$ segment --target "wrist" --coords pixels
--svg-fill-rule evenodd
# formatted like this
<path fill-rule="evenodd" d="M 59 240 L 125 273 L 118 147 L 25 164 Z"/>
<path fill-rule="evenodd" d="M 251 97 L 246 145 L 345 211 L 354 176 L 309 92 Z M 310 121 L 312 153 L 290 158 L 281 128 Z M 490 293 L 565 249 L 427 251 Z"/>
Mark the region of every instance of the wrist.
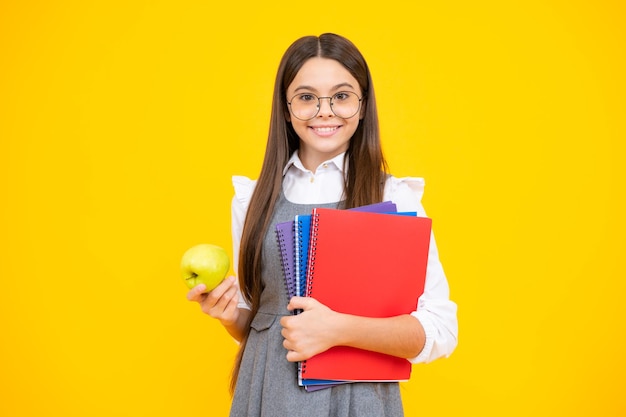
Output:
<path fill-rule="evenodd" d="M 335 316 L 331 321 L 333 330 L 332 334 L 332 338 L 333 346 L 350 346 L 352 342 L 352 332 L 354 331 L 355 325 L 353 321 L 354 316 L 349 315 L 344 313 L 340 313 L 334 312 Z"/>
<path fill-rule="evenodd" d="M 238 341 L 242 341 L 241 340 L 244 334 L 244 329 L 247 323 L 249 315 L 249 310 L 237 308 L 237 312 L 234 318 L 230 320 L 220 320 L 221 325 L 223 326 L 230 335 Z"/>

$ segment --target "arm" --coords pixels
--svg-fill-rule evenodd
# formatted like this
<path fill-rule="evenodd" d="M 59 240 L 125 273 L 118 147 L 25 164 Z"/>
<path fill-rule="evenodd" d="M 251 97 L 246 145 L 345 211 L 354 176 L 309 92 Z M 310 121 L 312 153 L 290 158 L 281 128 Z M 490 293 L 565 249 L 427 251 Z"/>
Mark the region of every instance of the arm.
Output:
<path fill-rule="evenodd" d="M 286 357 L 290 360 L 299 361 L 338 345 L 344 345 L 378 352 L 405 358 L 414 363 L 426 363 L 441 357 L 449 356 L 456 347 L 458 331 L 456 304 L 450 300 L 448 283 L 439 259 L 435 238 L 431 236 L 430 250 L 424 294 L 418 299 L 418 309 L 410 314 L 387 318 L 368 318 L 337 313 L 312 298 L 293 297 L 288 308 L 305 310 L 302 314 L 282 318 L 284 346 L 290 351 Z"/>
<path fill-rule="evenodd" d="M 283 345 L 288 350 L 287 359 L 291 361 L 300 361 L 305 360 L 334 346 L 348 346 L 387 354 L 408 359 L 415 357 L 421 352 L 425 342 L 425 335 L 424 330 L 419 321 L 410 315 L 404 315 L 387 318 L 370 318 L 338 313 L 330 309 L 312 298 L 293 297 L 288 305 L 288 309 L 303 309 L 302 313 L 296 316 L 286 316 L 281 318 L 282 334 L 285 339 Z"/>
<path fill-rule="evenodd" d="M 426 281 L 424 293 L 418 300 L 418 309 L 410 314 L 419 320 L 425 334 L 424 346 L 418 356 L 408 359 L 413 363 L 427 363 L 441 357 L 447 357 L 453 352 L 457 345 L 458 337 L 457 306 L 450 298 L 450 293 L 447 278 L 440 261 L 437 245 L 433 234 L 431 234 Z M 416 211 L 419 216 L 427 216 L 421 201 L 423 196 L 425 183 L 423 178 L 407 177 L 403 178 L 389 177 L 385 187 L 385 193 L 384 200 L 391 200 L 396 203 L 399 211 Z"/>

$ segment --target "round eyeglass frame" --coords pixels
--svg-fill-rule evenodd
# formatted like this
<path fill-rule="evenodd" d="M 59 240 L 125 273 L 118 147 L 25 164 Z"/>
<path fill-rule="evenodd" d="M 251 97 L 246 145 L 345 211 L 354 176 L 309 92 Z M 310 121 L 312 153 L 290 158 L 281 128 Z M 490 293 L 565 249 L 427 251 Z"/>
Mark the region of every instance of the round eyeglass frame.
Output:
<path fill-rule="evenodd" d="M 329 97 L 319 97 L 312 93 L 300 93 L 293 95 L 291 99 L 287 103 L 292 115 L 299 120 L 303 121 L 307 121 L 315 118 L 319 113 L 321 109 L 321 99 L 328 99 L 330 108 L 332 113 L 336 116 L 343 119 L 348 119 L 358 114 L 361 109 L 362 101 L 364 98 L 364 96 L 360 97 L 355 92 L 347 91 L 340 91 Z M 297 116 L 293 111 L 291 107 L 294 98 L 303 94 L 308 94 L 317 98 L 317 110 L 314 115 L 308 118 L 304 119 Z M 359 104 L 356 110 L 352 115 L 348 116 L 341 116 L 336 114 L 333 108 L 333 97 L 340 93 L 344 93 L 354 94 L 358 99 Z"/>

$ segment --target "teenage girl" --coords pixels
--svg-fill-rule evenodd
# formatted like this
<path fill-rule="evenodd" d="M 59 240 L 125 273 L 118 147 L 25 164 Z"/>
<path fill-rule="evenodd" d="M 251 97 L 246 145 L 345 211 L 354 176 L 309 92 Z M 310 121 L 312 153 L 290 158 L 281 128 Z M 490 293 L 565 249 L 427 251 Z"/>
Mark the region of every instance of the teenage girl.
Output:
<path fill-rule="evenodd" d="M 188 300 L 200 303 L 203 312 L 219 320 L 231 336 L 240 342 L 240 351 L 234 367 L 232 387 L 234 394 L 230 416 L 312 417 L 319 416 L 403 416 L 403 410 L 398 383 L 356 383 L 344 384 L 309 393 L 297 384 L 297 363 L 339 344 L 406 358 L 413 363 L 425 363 L 451 354 L 457 343 L 456 304 L 449 299 L 449 288 L 432 234 L 424 293 L 418 300 L 418 309 L 410 314 L 387 318 L 368 318 L 336 313 L 313 298 L 295 297 L 289 299 L 285 288 L 274 227 L 276 223 L 292 220 L 296 214 L 309 214 L 314 207 L 348 208 L 390 200 L 397 204 L 398 211 L 417 211 L 420 216 L 426 216 L 421 203 L 424 181 L 420 178 L 396 178 L 389 174 L 381 149 L 376 102 L 370 72 L 361 52 L 348 40 L 335 34 L 299 38 L 286 51 L 280 63 L 275 83 L 269 133 L 264 160 L 258 181 L 239 176 L 233 177 L 235 193 L 232 204 L 233 245 L 239 279 L 228 277 L 213 291 L 204 294 L 204 285 L 197 286 L 188 292 Z M 303 310 L 301 314 L 291 315 L 293 309 Z"/>

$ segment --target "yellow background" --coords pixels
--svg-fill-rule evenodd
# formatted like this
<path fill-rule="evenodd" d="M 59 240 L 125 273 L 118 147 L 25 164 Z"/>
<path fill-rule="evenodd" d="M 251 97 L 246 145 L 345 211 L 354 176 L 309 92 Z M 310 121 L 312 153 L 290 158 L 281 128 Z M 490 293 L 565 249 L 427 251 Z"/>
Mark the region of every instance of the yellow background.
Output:
<path fill-rule="evenodd" d="M 186 300 L 178 265 L 184 249 L 202 241 L 231 247 L 229 220 L 233 173 L 257 177 L 264 150 L 273 82 L 279 59 L 288 45 L 299 36 L 333 31 L 353 39 L 369 61 L 379 102 L 384 148 L 394 175 L 426 177 L 425 205 L 434 226 L 454 300 L 459 304 L 460 341 L 456 352 L 448 359 L 414 367 L 411 382 L 401 384 L 407 415 L 476 415 L 617 416 L 626 414 L 624 397 L 626 289 L 624 200 L 626 25 L 622 1 L 556 1 L 552 0 L 447 2 L 275 2 L 151 1 L 2 1 L 0 13 L 0 416 L 141 416 L 226 415 L 229 405 L 227 379 L 236 347 L 219 325 Z"/>

